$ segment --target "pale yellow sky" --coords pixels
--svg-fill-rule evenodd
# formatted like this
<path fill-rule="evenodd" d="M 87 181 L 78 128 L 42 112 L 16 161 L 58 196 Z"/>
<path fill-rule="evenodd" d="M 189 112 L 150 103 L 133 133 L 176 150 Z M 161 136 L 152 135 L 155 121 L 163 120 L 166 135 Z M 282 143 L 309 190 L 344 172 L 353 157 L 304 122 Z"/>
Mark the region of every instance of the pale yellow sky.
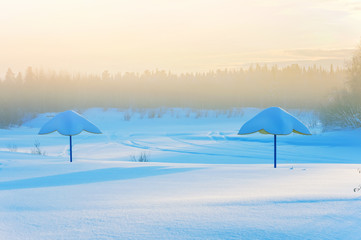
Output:
<path fill-rule="evenodd" d="M 304 63 L 317 62 L 341 64 L 352 53 L 351 49 L 359 43 L 361 36 L 361 1 L 357 0 L 225 0 L 184 0 L 180 1 L 152 0 L 24 0 L 0 0 L 0 71 L 4 72 L 9 66 L 15 71 L 23 71 L 27 66 L 40 67 L 49 69 L 99 73 L 104 70 L 116 72 L 152 70 L 156 68 L 175 72 L 202 71 L 219 68 L 244 66 L 250 63 L 279 62 L 297 62 Z"/>

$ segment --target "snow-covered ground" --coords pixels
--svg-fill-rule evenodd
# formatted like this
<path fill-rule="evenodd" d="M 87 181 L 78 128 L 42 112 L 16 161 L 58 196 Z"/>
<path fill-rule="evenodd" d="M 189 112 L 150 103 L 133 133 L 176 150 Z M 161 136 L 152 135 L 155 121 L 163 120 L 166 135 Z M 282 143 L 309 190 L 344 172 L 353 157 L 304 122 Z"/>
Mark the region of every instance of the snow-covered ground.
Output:
<path fill-rule="evenodd" d="M 273 136 L 259 134 L 240 136 L 236 135 L 242 124 L 257 113 L 259 109 L 245 109 L 232 112 L 174 110 L 145 110 L 141 112 L 92 109 L 82 114 L 103 131 L 102 135 L 83 133 L 73 137 L 73 164 L 68 161 L 68 138 L 55 133 L 42 136 L 37 135 L 40 127 L 55 114 L 43 114 L 19 127 L 0 130 L 0 239 L 8 240 L 23 239 L 361 239 L 361 191 L 353 192 L 361 183 L 361 175 L 358 170 L 361 166 L 361 130 L 324 132 L 312 113 L 292 112 L 311 128 L 312 136 L 292 135 L 278 137 L 278 169 L 273 169 Z M 32 154 L 36 142 L 45 156 Z M 146 155 L 150 162 L 134 162 L 142 153 Z"/>

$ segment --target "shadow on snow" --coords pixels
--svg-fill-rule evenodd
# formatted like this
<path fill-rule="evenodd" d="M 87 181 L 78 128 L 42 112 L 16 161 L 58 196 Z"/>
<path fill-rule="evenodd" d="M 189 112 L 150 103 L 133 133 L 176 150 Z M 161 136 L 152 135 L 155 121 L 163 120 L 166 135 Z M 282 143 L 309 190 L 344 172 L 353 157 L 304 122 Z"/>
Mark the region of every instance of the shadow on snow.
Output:
<path fill-rule="evenodd" d="M 0 190 L 9 190 L 20 189 L 39 188 L 49 187 L 66 186 L 94 183 L 112 181 L 120 180 L 124 180 L 147 177 L 161 175 L 185 172 L 188 171 L 194 170 L 197 168 L 168 168 L 152 166 L 150 167 L 120 168 L 121 167 L 113 168 L 108 168 L 77 172 L 48 176 L 31 178 L 25 179 L 8 181 L 4 182 L 0 182 Z"/>

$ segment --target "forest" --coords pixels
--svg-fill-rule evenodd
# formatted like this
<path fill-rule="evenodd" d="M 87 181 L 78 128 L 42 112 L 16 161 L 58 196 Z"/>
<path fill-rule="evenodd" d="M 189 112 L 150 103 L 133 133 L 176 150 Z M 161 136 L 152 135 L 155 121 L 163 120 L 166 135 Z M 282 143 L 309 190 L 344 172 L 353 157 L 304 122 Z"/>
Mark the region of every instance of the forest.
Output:
<path fill-rule="evenodd" d="M 247 68 L 231 69 L 225 69 L 200 73 L 194 73 L 174 74 L 163 70 L 145 71 L 141 73 L 112 73 L 105 71 L 101 74 L 72 73 L 28 67 L 22 72 L 13 72 L 10 68 L 0 76 L 4 76 L 0 81 L 0 126 L 5 127 L 20 124 L 23 119 L 38 113 L 63 111 L 69 109 L 81 110 L 94 107 L 123 109 L 128 108 L 136 109 L 149 108 L 170 108 L 174 107 L 200 109 L 227 109 L 245 107 L 259 107 L 280 106 L 284 108 L 310 109 L 317 110 L 326 104 L 334 94 L 344 87 L 347 77 L 347 69 L 341 68 L 335 68 L 331 65 L 328 70 L 317 66 L 303 67 L 296 64 L 281 68 L 277 66 L 268 67 L 255 64 Z"/>

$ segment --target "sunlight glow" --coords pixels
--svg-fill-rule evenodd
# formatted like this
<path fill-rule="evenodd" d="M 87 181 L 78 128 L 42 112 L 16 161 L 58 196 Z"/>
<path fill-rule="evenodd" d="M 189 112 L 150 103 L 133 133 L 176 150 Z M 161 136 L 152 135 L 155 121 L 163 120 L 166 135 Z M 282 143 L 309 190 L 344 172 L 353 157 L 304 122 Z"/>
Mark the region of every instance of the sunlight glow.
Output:
<path fill-rule="evenodd" d="M 120 1 L 112 0 L 94 1 L 78 1 L 14 0 L 0 2 L 1 55 L 0 66 L 3 73 L 9 66 L 18 71 L 30 66 L 86 72 L 100 72 L 106 69 L 112 71 L 133 71 L 140 72 L 146 69 L 163 69 L 175 72 L 194 71 L 206 71 L 211 69 L 242 66 L 252 63 L 265 63 L 302 62 L 339 65 L 343 63 L 360 39 L 361 14 L 361 2 L 354 0 L 298 0 L 288 1 L 284 0 L 270 1 L 262 0 L 250 1 L 228 0 L 221 1 L 209 0 L 188 0 L 182 1 L 148 0 Z"/>

